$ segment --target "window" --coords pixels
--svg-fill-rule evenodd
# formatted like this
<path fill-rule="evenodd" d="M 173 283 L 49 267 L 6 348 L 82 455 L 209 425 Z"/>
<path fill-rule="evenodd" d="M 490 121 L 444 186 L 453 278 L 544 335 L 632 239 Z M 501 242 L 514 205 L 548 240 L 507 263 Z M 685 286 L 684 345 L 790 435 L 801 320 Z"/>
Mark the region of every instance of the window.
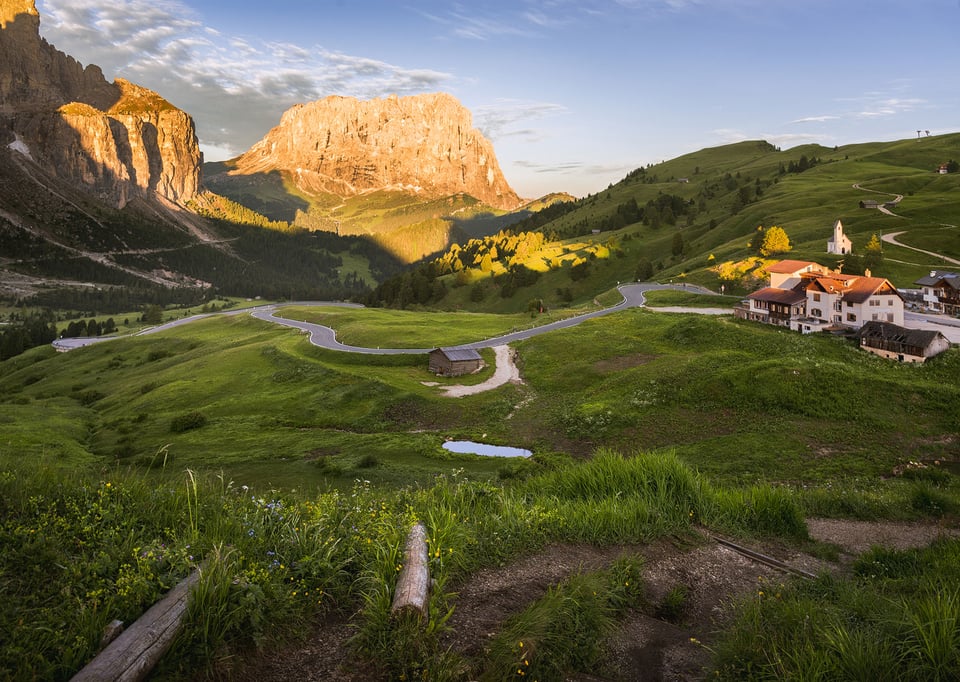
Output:
<path fill-rule="evenodd" d="M 894 304 L 894 303 L 893 299 L 889 299 L 887 302 L 888 306 L 893 306 Z"/>
<path fill-rule="evenodd" d="M 868 304 L 872 307 L 876 307 L 881 305 L 881 301 L 879 299 L 875 298 L 871 298 Z"/>
<path fill-rule="evenodd" d="M 818 302 L 822 301 L 821 300 L 821 294 L 817 293 L 814 293 L 813 296 L 813 301 Z"/>
<path fill-rule="evenodd" d="M 894 314 L 892 313 L 887 313 L 887 321 L 889 322 L 893 322 L 894 320 Z"/>
<path fill-rule="evenodd" d="M 874 321 L 878 321 L 880 316 L 879 313 L 873 313 L 871 319 Z"/>
<path fill-rule="evenodd" d="M 813 308 L 815 309 L 811 309 L 811 316 L 818 318 L 821 318 L 822 316 L 821 310 L 818 308 Z"/>
<path fill-rule="evenodd" d="M 853 302 L 851 301 L 846 301 L 846 304 L 848 308 L 852 308 L 853 306 Z"/>
<path fill-rule="evenodd" d="M 851 322 L 855 322 L 857 318 L 855 314 L 853 313 L 849 313 L 848 311 L 847 316 L 847 321 Z"/>

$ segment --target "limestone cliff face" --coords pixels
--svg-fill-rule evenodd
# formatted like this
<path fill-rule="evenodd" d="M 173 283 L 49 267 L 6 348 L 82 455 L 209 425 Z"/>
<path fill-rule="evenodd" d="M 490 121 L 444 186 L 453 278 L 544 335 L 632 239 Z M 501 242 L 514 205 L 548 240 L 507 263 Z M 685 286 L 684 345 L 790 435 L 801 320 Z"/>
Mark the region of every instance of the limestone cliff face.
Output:
<path fill-rule="evenodd" d="M 522 203 L 502 175 L 492 146 L 472 124 L 472 115 L 453 97 L 446 94 L 430 94 L 399 98 L 395 96 L 367 101 L 343 97 L 329 97 L 319 101 L 293 107 L 284 114 L 279 125 L 239 158 L 234 174 L 248 174 L 278 170 L 290 173 L 303 191 L 330 193 L 346 197 L 366 191 L 383 189 L 414 192 L 430 198 L 466 193 L 493 207 L 513 210 Z"/>
<path fill-rule="evenodd" d="M 47 43 L 39 34 L 39 17 L 33 0 L 0 0 L 0 124 L 13 132 L 18 141 L 17 148 L 52 175 L 97 194 L 102 199 L 120 207 L 136 197 L 160 197 L 181 204 L 194 197 L 200 189 L 201 156 L 192 119 L 154 93 L 123 80 L 108 84 L 98 66 L 85 67 Z"/>

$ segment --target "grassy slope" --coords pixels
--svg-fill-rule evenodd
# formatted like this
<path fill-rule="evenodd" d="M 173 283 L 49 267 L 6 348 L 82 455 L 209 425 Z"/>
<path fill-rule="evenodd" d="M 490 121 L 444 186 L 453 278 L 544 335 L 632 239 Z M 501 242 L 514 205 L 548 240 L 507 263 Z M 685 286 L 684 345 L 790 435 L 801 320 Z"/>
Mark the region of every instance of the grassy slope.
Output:
<path fill-rule="evenodd" d="M 960 133 L 927 138 L 845 146 L 833 149 L 810 145 L 777 152 L 764 143 L 747 142 L 699 151 L 645 169 L 645 176 L 630 177 L 582 201 L 578 208 L 541 228 L 546 235 L 576 230 L 587 235 L 564 240 L 561 245 L 575 250 L 612 241 L 618 246 L 611 257 L 596 259 L 589 277 L 574 283 L 567 268 L 546 273 L 534 286 L 520 289 L 510 300 L 491 295 L 479 304 L 470 301 L 468 287 L 455 288 L 449 276 L 449 294 L 437 307 L 479 309 L 500 312 L 525 310 L 530 299 L 541 298 L 552 308 L 564 305 L 556 290 L 569 287 L 576 303 L 584 303 L 620 282 L 633 280 L 638 261 L 645 258 L 655 265 L 654 279 L 665 281 L 683 278 L 718 290 L 720 281 L 711 268 L 722 261 L 737 261 L 750 255 L 747 243 L 758 226 L 780 225 L 787 231 L 794 249 L 786 257 L 812 260 L 836 266 L 839 258 L 825 254 L 834 221 L 840 219 L 857 252 L 861 252 L 872 234 L 905 231 L 902 242 L 960 258 L 960 229 L 956 218 L 960 204 L 960 174 L 940 175 L 934 171 L 944 158 L 960 158 Z M 678 195 L 697 207 L 696 215 L 656 229 L 639 224 L 590 236 L 590 226 L 600 225 L 622 204 L 632 199 L 641 207 L 661 195 Z M 872 274 L 889 278 L 899 287 L 909 287 L 930 269 L 945 266 L 938 259 L 888 244 L 884 246 L 885 263 Z M 728 173 L 738 185 L 753 187 L 760 179 L 763 191 L 734 215 L 731 211 L 738 188 L 728 189 L 722 184 Z M 893 194 L 905 195 L 894 216 L 858 207 L 862 199 L 890 200 Z M 798 161 L 802 154 L 821 162 L 803 173 L 778 174 L 780 167 Z M 682 256 L 672 255 L 673 239 L 679 231 L 687 245 Z M 890 196 L 854 189 L 854 183 Z M 746 292 L 727 284 L 727 294 Z"/>
<path fill-rule="evenodd" d="M 494 233 L 502 226 L 504 211 L 489 208 L 468 195 L 458 195 L 425 201 L 413 194 L 390 191 L 379 191 L 343 198 L 328 194 L 311 194 L 300 189 L 289 175 L 277 172 L 247 176 L 226 176 L 232 165 L 226 163 L 206 164 L 209 185 L 221 194 L 274 220 L 281 220 L 313 230 L 336 231 L 342 235 L 368 235 L 397 258 L 409 263 L 446 249 L 453 243 L 471 237 Z"/>
<path fill-rule="evenodd" d="M 18 466 L 27 459 L 107 476 L 78 503 L 86 528 L 110 530 L 115 520 L 101 514 L 111 496 L 109 474 L 117 465 L 182 480 L 184 468 L 223 472 L 224 479 L 266 488 L 349 487 L 356 478 L 391 485 L 424 483 L 459 466 L 478 479 L 518 471 L 515 464 L 446 455 L 439 446 L 444 436 L 463 436 L 532 447 L 541 461 L 557 451 L 590 455 L 603 445 L 626 451 L 669 449 L 716 481 L 734 484 L 764 481 L 796 483 L 811 510 L 838 514 L 935 515 L 958 507 L 955 476 L 937 489 L 887 476 L 904 459 L 960 459 L 959 352 L 955 349 L 921 367 L 894 365 L 858 351 L 837 338 L 804 336 L 730 320 L 632 310 L 517 344 L 526 384 L 453 401 L 427 387 L 424 358 L 356 356 L 314 349 L 298 334 L 244 317 L 220 317 L 154 336 L 118 340 L 59 356 L 43 347 L 0 365 L 0 465 L 9 493 Z M 447 529 L 451 538 L 433 539 L 457 558 L 468 542 L 454 542 L 468 521 L 503 521 L 475 554 L 493 560 L 543 537 L 549 519 L 567 526 L 579 508 L 585 536 L 556 534 L 559 539 L 599 540 L 596 521 L 604 510 L 634 535 L 606 537 L 636 541 L 620 491 L 655 476 L 613 479 L 604 467 L 592 473 L 606 488 L 598 505 L 575 503 L 552 507 L 563 491 L 546 476 L 530 482 L 545 489 L 542 499 L 526 497 L 482 514 L 451 498 L 464 492 L 439 488 L 430 530 Z M 794 256 L 815 257 L 835 216 L 843 219 L 852 234 L 866 236 L 877 227 L 797 205 L 798 191 L 807 190 L 810 205 L 824 196 L 811 175 L 785 178 L 757 204 L 711 230 L 686 227 L 700 252 L 735 258 L 745 233 L 774 215 L 798 243 Z M 295 525 L 288 541 L 260 540 L 273 516 L 228 489 L 239 510 L 220 525 L 245 524 L 231 536 L 226 558 L 212 558 L 245 603 L 267 604 L 248 618 L 256 624 L 279 617 L 273 606 L 292 603 L 302 585 L 333 589 L 325 571 L 303 578 L 285 574 L 274 581 L 288 586 L 271 602 L 242 590 L 267 585 L 275 550 L 289 545 L 302 558 L 304 536 Z M 387 516 L 382 496 L 355 488 L 350 502 L 319 511 L 308 504 L 303 514 L 322 519 L 345 507 L 345 517 L 314 535 L 374 553 L 392 576 L 411 494 L 400 493 Z M 830 184 L 870 179 L 879 187 L 916 184 L 913 196 L 941 197 L 923 210 L 928 226 L 948 219 L 956 178 L 932 179 L 908 168 L 914 153 L 904 145 L 857 148 L 878 155 L 872 177 L 851 171 L 830 176 Z M 687 261 L 668 262 L 672 230 L 634 227 L 627 257 L 602 262 L 588 281 L 576 284 L 578 298 L 585 301 L 633 270 L 635 257 L 665 258 L 662 278 L 689 268 L 689 278 L 710 282 Z M 344 319 L 343 334 L 389 346 L 402 328 L 424 340 L 423 313 L 364 313 Z M 125 540 L 117 562 L 141 555 L 141 535 L 152 532 L 122 526 Z M 731 169 L 769 167 L 773 161 L 747 145 Z M 652 506 L 648 518 L 661 519 L 666 508 L 676 529 L 689 512 L 684 504 Z M 23 557 L 50 556 L 62 565 L 75 566 L 35 538 L 29 538 Z M 208 421 L 195 430 L 172 433 L 171 421 L 196 410 Z M 185 509 L 156 536 L 163 539 L 197 510 L 187 485 Z M 386 532 L 339 537 L 362 518 Z M 764 207 L 788 181 L 793 185 L 789 210 L 771 202 Z M 108 567 L 98 567 L 106 595 L 118 594 Z M 780 619 L 762 627 L 764 634 L 792 636 Z M 490 328 L 490 319 L 471 317 L 469 332 Z M 611 188 L 610 192 L 656 192 L 657 186 Z M 726 664 L 735 672 L 748 663 L 733 653 Z M 733 495 L 730 504 L 742 512 L 755 506 Z M 558 286 L 549 275 L 536 285 L 546 293 Z M 670 172 L 693 176 L 689 158 Z M 102 628 L 91 616 L 89 647 Z M 841 161 L 807 173 L 841 171 Z M 147 594 L 127 609 L 132 613 L 151 601 Z M 17 612 L 7 625 L 10 632 L 21 630 Z M 90 588 L 68 579 L 59 589 Z M 444 333 L 462 318 L 442 318 Z M 478 489 L 478 501 L 494 499 L 487 489 Z M 892 162 L 902 165 L 900 176 L 888 175 Z M 747 651 L 756 651 L 756 636 L 749 632 Z M 470 519 L 440 513 L 449 506 Z M 375 564 L 367 556 L 350 570 Z M 68 673 L 77 667 L 73 660 L 60 664 Z M 705 165 L 713 151 L 694 157 Z"/>
<path fill-rule="evenodd" d="M 244 317 L 213 318 L 158 335 L 113 341 L 62 355 L 41 348 L 4 364 L 0 388 L 14 417 L 0 424 L 0 452 L 6 461 L 52 454 L 66 464 L 155 466 L 166 454 L 168 467 L 219 469 L 244 482 L 277 485 L 342 485 L 360 477 L 394 485 L 427 478 L 460 462 L 482 477 L 495 473 L 503 463 L 450 456 L 439 448 L 444 436 L 468 437 L 530 448 L 542 455 L 557 451 L 585 455 L 604 445 L 628 451 L 675 448 L 684 460 L 719 480 L 744 483 L 765 480 L 819 485 L 854 476 L 879 487 L 896 464 L 911 459 L 960 459 L 955 433 L 960 422 L 960 392 L 955 383 L 960 355 L 955 349 L 925 366 L 898 366 L 860 352 L 841 339 L 802 336 L 733 320 L 632 310 L 517 344 L 526 384 L 451 401 L 421 382 L 430 381 L 424 356 L 372 357 L 325 351 L 310 346 L 300 334 Z M 402 327 L 417 331 L 423 314 L 391 312 L 373 316 L 347 335 L 373 345 L 392 345 Z M 171 432 L 172 419 L 195 411 L 207 417 L 206 426 L 181 433 Z M 432 340 L 414 339 L 425 347 L 460 340 L 463 333 L 441 325 Z M 480 316 L 469 331 L 490 329 Z M 357 326 L 356 312 L 343 319 Z"/>

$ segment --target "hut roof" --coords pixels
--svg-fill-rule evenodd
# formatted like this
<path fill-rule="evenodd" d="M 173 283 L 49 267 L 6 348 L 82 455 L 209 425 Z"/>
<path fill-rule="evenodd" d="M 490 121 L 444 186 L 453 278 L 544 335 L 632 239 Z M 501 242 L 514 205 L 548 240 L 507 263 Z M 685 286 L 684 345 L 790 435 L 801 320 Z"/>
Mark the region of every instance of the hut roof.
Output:
<path fill-rule="evenodd" d="M 481 357 L 477 350 L 470 348 L 438 348 L 433 352 L 442 352 L 449 360 L 454 362 L 459 361 L 479 360 Z"/>

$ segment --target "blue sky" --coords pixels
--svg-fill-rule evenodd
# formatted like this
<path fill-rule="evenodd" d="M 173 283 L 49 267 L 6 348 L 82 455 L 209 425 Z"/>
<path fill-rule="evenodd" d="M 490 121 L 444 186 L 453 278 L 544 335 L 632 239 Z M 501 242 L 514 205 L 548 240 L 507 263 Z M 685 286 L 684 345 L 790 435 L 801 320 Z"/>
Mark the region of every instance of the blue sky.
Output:
<path fill-rule="evenodd" d="M 474 124 L 492 140 L 504 174 L 517 192 L 530 199 L 555 190 L 580 196 L 599 191 L 633 169 L 703 148 L 749 139 L 764 139 L 785 149 L 813 141 L 827 146 L 915 137 L 917 129 L 936 134 L 960 131 L 960 69 L 956 46 L 960 28 L 960 0 L 534 0 L 454 2 L 327 0 L 262 3 L 244 0 L 37 0 L 43 37 L 84 64 L 99 64 L 108 78 L 123 77 L 155 90 L 194 117 L 207 160 L 220 160 L 244 151 L 278 123 L 282 112 L 294 104 L 336 94 L 365 98 L 449 91 L 473 112 Z"/>

